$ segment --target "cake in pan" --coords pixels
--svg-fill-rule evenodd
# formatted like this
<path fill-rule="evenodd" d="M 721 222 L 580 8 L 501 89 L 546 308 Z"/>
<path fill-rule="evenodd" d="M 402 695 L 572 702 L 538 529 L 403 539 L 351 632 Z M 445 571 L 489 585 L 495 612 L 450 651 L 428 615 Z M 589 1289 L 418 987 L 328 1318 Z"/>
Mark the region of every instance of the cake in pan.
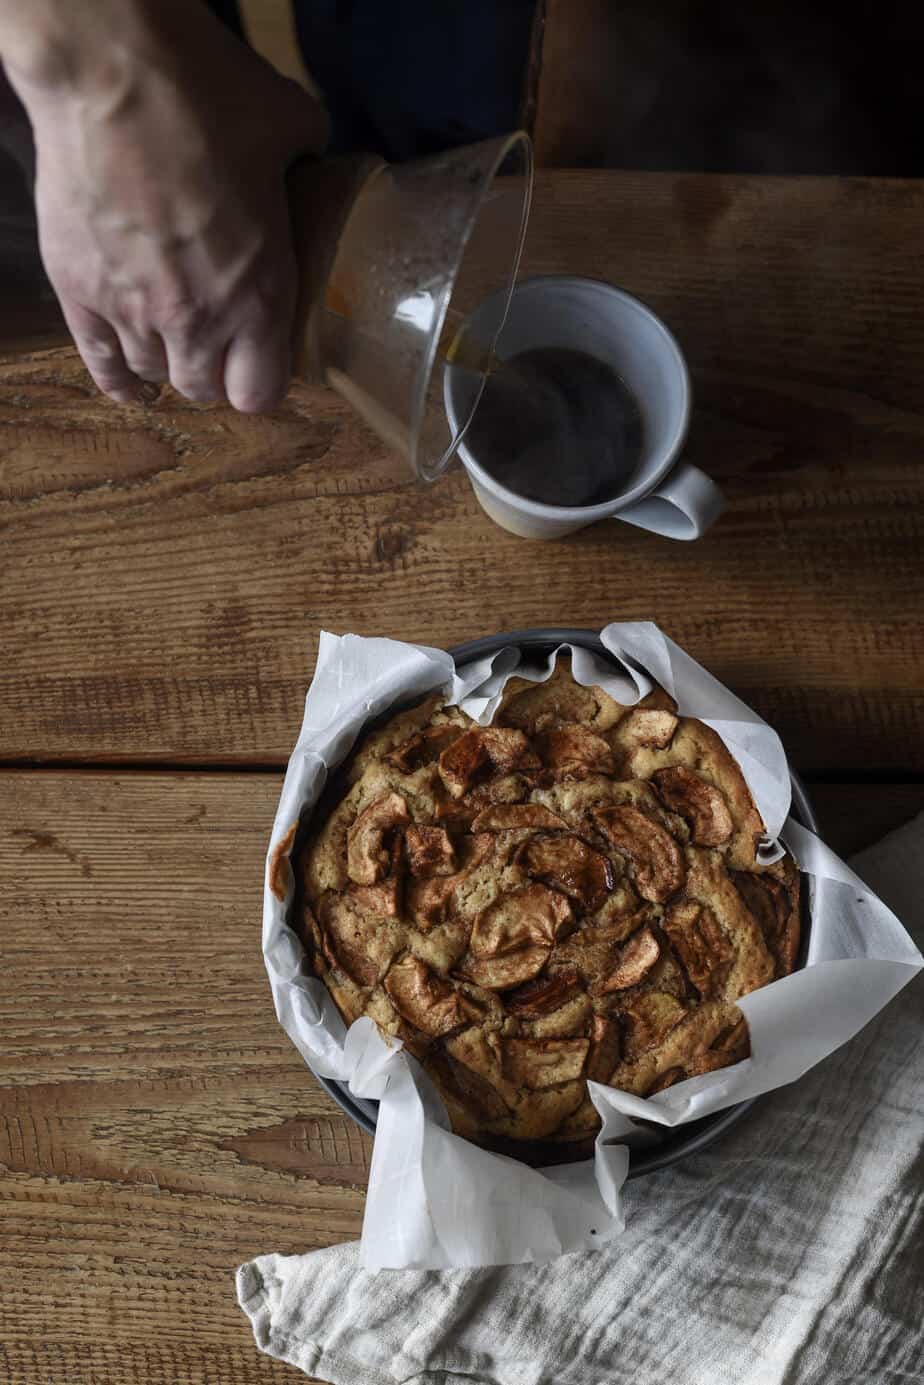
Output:
<path fill-rule="evenodd" d="M 748 1056 L 748 1032 L 735 1000 L 794 969 L 800 936 L 800 874 L 791 858 L 761 866 L 756 853 L 764 828 L 739 767 L 717 734 L 698 720 L 680 717 L 670 696 L 658 689 L 633 708 L 572 680 L 569 660 L 561 657 L 546 683 L 510 679 L 491 725 L 482 728 L 435 696 L 366 736 L 341 773 L 301 853 L 300 917 L 308 955 L 347 1023 L 368 1014 L 386 1034 L 400 1037 L 436 1083 L 457 1134 L 539 1163 L 587 1156 L 600 1123 L 585 1086 L 589 1078 L 643 1096 Z"/>

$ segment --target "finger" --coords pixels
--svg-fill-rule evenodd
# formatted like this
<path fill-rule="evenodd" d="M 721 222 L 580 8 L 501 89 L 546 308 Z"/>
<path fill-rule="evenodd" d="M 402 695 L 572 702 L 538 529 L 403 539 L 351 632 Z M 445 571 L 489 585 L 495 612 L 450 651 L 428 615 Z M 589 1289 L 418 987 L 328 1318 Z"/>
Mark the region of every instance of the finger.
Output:
<path fill-rule="evenodd" d="M 97 314 L 79 304 L 62 299 L 61 307 L 80 354 L 97 387 L 114 401 L 125 404 L 142 402 L 146 399 L 144 382 L 131 371 L 126 362 L 118 336 L 110 324 Z"/>
<path fill-rule="evenodd" d="M 268 411 L 278 406 L 284 398 L 290 378 L 291 360 L 288 332 L 278 326 L 261 334 L 242 331 L 231 341 L 226 354 L 224 368 L 224 389 L 229 403 L 237 410 L 244 413 L 256 413 Z"/>
<path fill-rule="evenodd" d="M 196 402 L 211 402 L 225 399 L 224 372 L 225 342 L 218 340 L 207 346 L 202 343 L 192 344 L 188 337 L 166 335 L 164 339 L 170 382 L 177 391 L 189 400 Z"/>
<path fill-rule="evenodd" d="M 169 378 L 167 355 L 163 340 L 157 333 L 141 334 L 120 322 L 116 328 L 126 365 L 131 372 L 141 380 L 158 384 L 165 383 Z"/>

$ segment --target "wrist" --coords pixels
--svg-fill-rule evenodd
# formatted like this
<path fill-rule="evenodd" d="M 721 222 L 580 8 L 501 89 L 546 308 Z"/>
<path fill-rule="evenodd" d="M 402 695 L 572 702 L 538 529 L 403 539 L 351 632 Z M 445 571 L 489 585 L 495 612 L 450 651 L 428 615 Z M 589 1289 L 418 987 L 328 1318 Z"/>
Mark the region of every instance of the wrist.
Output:
<path fill-rule="evenodd" d="M 105 93 L 117 86 L 127 65 L 157 60 L 175 20 L 182 17 L 184 5 L 190 7 L 187 13 L 199 8 L 203 0 L 90 0 L 27 0 L 0 0 L 0 55 L 11 82 L 28 108 L 32 100 L 40 103 L 63 96 Z"/>

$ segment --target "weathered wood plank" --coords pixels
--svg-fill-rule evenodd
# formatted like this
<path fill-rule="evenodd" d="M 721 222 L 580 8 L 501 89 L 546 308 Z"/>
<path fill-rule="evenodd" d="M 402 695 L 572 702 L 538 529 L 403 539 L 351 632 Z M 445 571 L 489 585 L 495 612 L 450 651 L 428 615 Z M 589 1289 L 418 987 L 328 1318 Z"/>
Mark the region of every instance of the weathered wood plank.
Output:
<path fill-rule="evenodd" d="M 723 480 L 731 507 L 712 534 L 695 545 L 673 544 L 609 522 L 555 545 L 530 544 L 501 534 L 480 512 L 461 473 L 421 490 L 333 396 L 298 388 L 275 417 L 251 420 L 166 397 L 149 410 L 121 409 L 97 400 L 72 352 L 39 353 L 0 364 L 0 614 L 6 659 L 0 678 L 0 756 L 280 763 L 292 745 L 320 626 L 446 643 L 499 629 L 546 623 L 596 625 L 615 617 L 653 617 L 778 725 L 800 765 L 817 769 L 924 769 L 921 608 L 924 597 L 924 421 L 919 397 L 924 351 L 924 295 L 917 249 L 924 220 L 924 190 L 914 183 L 557 172 L 540 175 L 527 261 L 529 272 L 576 271 L 624 283 L 662 311 L 688 350 L 698 394 L 689 455 Z"/>
<path fill-rule="evenodd" d="M 232 1380 L 245 1384 L 289 1378 L 257 1353 L 234 1297 L 233 1270 L 242 1260 L 273 1248 L 293 1252 L 353 1239 L 359 1234 L 371 1143 L 322 1092 L 275 1021 L 259 950 L 262 856 L 279 784 L 278 776 L 213 776 L 12 774 L 0 779 L 0 911 L 5 963 L 0 979 L 0 1194 L 0 1279 L 15 1288 L 0 1303 L 0 1370 L 5 1381 L 47 1385 Z"/>
<path fill-rule="evenodd" d="M 238 1262 L 272 1249 L 291 1254 L 358 1236 L 371 1144 L 322 1093 L 275 1022 L 259 949 L 262 860 L 280 782 L 278 775 L 45 772 L 0 775 L 0 923 L 5 948 L 0 980 L 0 1278 L 11 1290 L 0 1297 L 0 1372 L 9 1385 L 151 1385 L 281 1382 L 291 1375 L 258 1354 L 234 1297 L 232 1275 Z M 812 792 L 833 844 L 859 846 L 924 806 L 924 787 L 813 787 Z"/>

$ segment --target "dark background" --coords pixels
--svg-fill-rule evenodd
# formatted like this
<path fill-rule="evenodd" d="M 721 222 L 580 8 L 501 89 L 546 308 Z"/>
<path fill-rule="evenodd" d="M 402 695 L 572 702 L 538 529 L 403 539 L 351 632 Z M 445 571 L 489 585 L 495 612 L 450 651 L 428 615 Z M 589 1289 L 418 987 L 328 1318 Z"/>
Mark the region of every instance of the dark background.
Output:
<path fill-rule="evenodd" d="M 924 55 L 924 6 L 905 0 L 863 0 L 852 7 L 825 0 L 581 0 L 294 0 L 303 53 L 333 112 L 336 148 L 374 148 L 392 158 L 408 157 L 509 129 L 522 119 L 532 51 L 538 60 L 540 161 L 576 165 L 733 172 L 919 176 L 924 170 L 922 139 L 922 59 Z M 229 22 L 236 22 L 235 0 L 211 0 Z"/>
<path fill-rule="evenodd" d="M 324 92 L 333 117 L 333 151 L 365 148 L 397 160 L 489 136 L 525 123 L 533 130 L 539 164 L 773 174 L 856 175 L 918 177 L 924 172 L 924 4 L 888 0 L 845 7 L 830 0 L 805 4 L 787 0 L 487 0 L 296 0 L 297 25 L 307 64 Z M 39 265 L 32 203 L 29 125 L 0 73 L 0 340 L 27 342 L 55 319 L 54 302 Z M 226 22 L 241 31 L 235 0 L 208 0 Z"/>

